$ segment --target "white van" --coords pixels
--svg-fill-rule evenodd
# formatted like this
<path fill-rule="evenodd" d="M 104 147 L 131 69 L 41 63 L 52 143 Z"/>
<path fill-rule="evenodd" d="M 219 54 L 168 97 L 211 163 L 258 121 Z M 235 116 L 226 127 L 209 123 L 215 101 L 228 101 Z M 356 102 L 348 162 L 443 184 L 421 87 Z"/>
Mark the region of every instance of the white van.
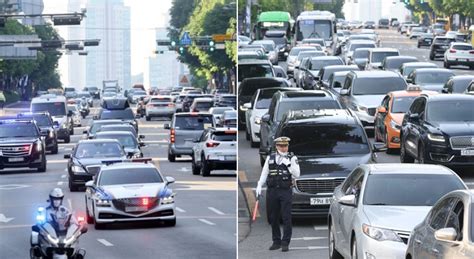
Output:
<path fill-rule="evenodd" d="M 62 139 L 66 143 L 70 143 L 70 135 L 74 135 L 74 131 L 72 119 L 72 113 L 68 113 L 66 97 L 62 96 L 58 96 L 51 94 L 47 94 L 32 99 L 30 109 L 31 112 L 42 112 L 47 111 L 51 116 L 53 120 L 54 126 L 57 133 L 58 139 Z"/>

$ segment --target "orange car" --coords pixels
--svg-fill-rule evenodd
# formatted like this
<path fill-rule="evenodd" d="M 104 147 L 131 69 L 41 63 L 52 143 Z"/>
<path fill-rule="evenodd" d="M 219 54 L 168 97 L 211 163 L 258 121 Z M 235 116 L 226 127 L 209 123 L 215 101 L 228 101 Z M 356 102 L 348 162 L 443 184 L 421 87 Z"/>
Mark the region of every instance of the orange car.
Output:
<path fill-rule="evenodd" d="M 380 141 L 385 143 L 387 148 L 387 153 L 392 153 L 396 149 L 400 149 L 400 130 L 404 115 L 408 110 L 414 99 L 422 94 L 432 95 L 438 93 L 434 91 L 422 91 L 420 87 L 414 86 L 409 86 L 407 90 L 390 92 L 384 98 L 381 104 L 377 109 L 375 116 L 374 128 L 375 140 Z"/>

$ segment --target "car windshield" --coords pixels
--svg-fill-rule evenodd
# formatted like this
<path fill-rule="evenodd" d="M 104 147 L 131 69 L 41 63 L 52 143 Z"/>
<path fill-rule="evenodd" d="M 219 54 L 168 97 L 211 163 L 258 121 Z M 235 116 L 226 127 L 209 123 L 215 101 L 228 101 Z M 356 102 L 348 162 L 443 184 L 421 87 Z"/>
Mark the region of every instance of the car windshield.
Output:
<path fill-rule="evenodd" d="M 99 135 L 95 138 L 100 139 L 115 139 L 119 141 L 121 145 L 127 148 L 136 148 L 138 145 L 138 143 L 136 139 L 133 135 L 113 134 L 102 134 L 104 135 Z"/>
<path fill-rule="evenodd" d="M 115 157 L 121 157 L 125 154 L 120 144 L 113 142 L 100 142 L 98 143 L 79 143 L 75 150 L 75 157 L 80 158 L 94 158 Z"/>
<path fill-rule="evenodd" d="M 391 113 L 406 113 L 411 105 L 413 101 L 417 96 L 406 96 L 402 97 L 398 97 L 394 98 L 393 103 L 391 109 Z"/>
<path fill-rule="evenodd" d="M 322 59 L 318 59 L 314 60 L 311 60 L 311 63 L 309 69 L 312 71 L 318 71 L 322 68 L 326 66 L 335 65 L 342 65 L 344 64 L 342 60 L 340 59 L 330 59 L 326 60 Z"/>
<path fill-rule="evenodd" d="M 275 93 L 281 89 L 272 89 L 270 90 L 261 91 L 258 97 L 255 105 L 255 109 L 268 109 L 272 98 Z"/>
<path fill-rule="evenodd" d="M 34 138 L 38 137 L 39 133 L 37 129 L 34 125 L 35 124 L 17 123 L 19 124 L 11 123 L 7 123 L 5 124 L 0 124 L 0 138 L 9 138 L 30 137 L 34 137 Z"/>
<path fill-rule="evenodd" d="M 432 206 L 444 195 L 454 190 L 465 189 L 461 181 L 453 175 L 409 174 L 375 174 L 369 176 L 366 183 L 363 200 L 363 205 L 394 206 Z"/>
<path fill-rule="evenodd" d="M 33 117 L 36 122 L 37 125 L 41 127 L 42 126 L 52 126 L 52 122 L 48 116 L 35 116 Z"/>
<path fill-rule="evenodd" d="M 398 77 L 390 78 L 373 78 L 367 77 L 369 78 L 359 78 L 354 81 L 353 90 L 353 95 L 384 95 L 391 91 L 406 90 L 407 85 L 404 79 Z"/>
<path fill-rule="evenodd" d="M 99 89 L 96 87 L 88 87 L 88 91 L 96 91 Z"/>
<path fill-rule="evenodd" d="M 261 88 L 278 87 L 286 87 L 287 85 L 284 81 L 280 81 L 268 82 L 264 85 L 255 80 L 252 82 L 253 84 L 248 83 L 244 85 L 241 85 L 239 91 L 239 98 L 243 96 L 247 96 L 250 97 L 254 95 L 257 90 Z"/>
<path fill-rule="evenodd" d="M 415 80 L 415 84 L 421 85 L 430 84 L 444 84 L 448 81 L 450 77 L 454 75 L 450 71 L 449 73 L 437 71 L 435 72 L 429 72 L 417 73 L 416 76 Z"/>
<path fill-rule="evenodd" d="M 165 102 L 166 103 L 172 102 L 172 98 L 165 97 L 162 97 L 158 98 L 154 98 L 150 100 L 150 103 L 161 103 Z"/>
<path fill-rule="evenodd" d="M 100 119 L 115 119 L 132 120 L 134 119 L 134 115 L 132 110 L 128 108 L 129 109 L 119 110 L 102 110 L 101 114 L 100 115 Z"/>
<path fill-rule="evenodd" d="M 279 103 L 277 112 L 276 121 L 281 121 L 285 113 L 295 110 L 300 110 L 323 109 L 337 109 L 341 108 L 339 102 L 335 100 L 319 100 L 315 99 L 311 99 L 301 100 L 296 99 L 292 101 L 284 101 Z"/>
<path fill-rule="evenodd" d="M 415 62 L 418 60 L 404 59 L 397 59 L 399 58 L 387 61 L 386 60 L 385 67 L 387 69 L 399 69 L 402 64 L 409 62 Z"/>
<path fill-rule="evenodd" d="M 238 68 L 238 79 L 240 83 L 244 78 L 262 77 L 273 77 L 272 67 L 268 64 L 253 64 L 251 65 L 239 65 Z"/>
<path fill-rule="evenodd" d="M 205 101 L 207 102 L 197 102 L 195 106 L 195 108 L 206 110 L 207 108 L 207 110 L 213 106 L 213 102 L 211 102 L 213 101 L 209 102 Z"/>
<path fill-rule="evenodd" d="M 452 100 L 434 101 L 429 103 L 427 110 L 427 114 L 428 121 L 441 122 L 474 122 L 474 113 L 473 111 L 474 103 L 472 99 L 470 100 Z"/>
<path fill-rule="evenodd" d="M 302 20 L 298 21 L 298 24 L 296 32 L 296 40 L 301 41 L 299 40 L 310 38 L 322 38 L 328 41 L 332 36 L 332 28 L 331 21 L 327 20 L 313 20 L 310 19 L 306 20 Z"/>
<path fill-rule="evenodd" d="M 205 116 L 189 115 L 187 116 L 176 116 L 175 119 L 174 124 L 174 128 L 177 130 L 203 130 L 207 128 L 215 126 L 213 121 L 212 116 Z"/>
<path fill-rule="evenodd" d="M 378 63 L 382 62 L 385 57 L 392 56 L 397 56 L 399 55 L 398 52 L 373 52 L 372 54 L 372 58 L 371 62 L 374 63 Z"/>
<path fill-rule="evenodd" d="M 146 92 L 144 91 L 134 91 L 133 94 L 135 96 L 141 96 L 146 95 Z"/>
<path fill-rule="evenodd" d="M 219 132 L 215 132 L 211 135 L 211 139 L 213 140 L 220 141 L 235 141 L 237 140 L 237 136 L 236 131 L 228 131 L 224 132 L 218 131 Z"/>
<path fill-rule="evenodd" d="M 87 97 L 85 98 L 90 98 L 91 97 L 90 93 L 78 93 L 77 96 L 78 98 Z"/>
<path fill-rule="evenodd" d="M 48 112 L 52 116 L 65 116 L 66 114 L 66 106 L 64 102 L 52 102 L 48 103 L 33 103 L 31 106 L 31 112 Z"/>
<path fill-rule="evenodd" d="M 367 140 L 363 132 L 362 127 L 354 125 L 346 125 L 328 123 L 324 124 L 315 125 L 309 124 L 298 126 L 291 126 L 284 129 L 282 133 L 284 136 L 288 136 L 291 140 L 289 151 L 300 157 L 301 156 L 337 155 L 358 154 L 366 154 L 370 152 Z"/>
<path fill-rule="evenodd" d="M 269 37 L 267 36 L 263 38 L 266 40 L 271 40 L 277 45 L 285 45 L 287 44 L 287 40 L 286 37 Z"/>
<path fill-rule="evenodd" d="M 100 174 L 98 185 L 102 186 L 107 185 L 116 185 L 135 184 L 158 183 L 162 183 L 163 180 L 155 168 L 128 168 L 126 169 L 113 169 L 103 170 Z"/>
<path fill-rule="evenodd" d="M 354 51 L 359 48 L 374 48 L 376 47 L 375 44 L 371 43 L 366 43 L 362 44 L 351 44 L 350 47 L 349 51 Z M 368 55 L 367 56 L 368 58 Z"/>
<path fill-rule="evenodd" d="M 356 59 L 368 59 L 369 55 L 369 50 L 356 50 L 358 51 L 354 51 L 353 58 Z"/>
<path fill-rule="evenodd" d="M 301 61 L 302 59 L 306 57 L 319 56 L 318 54 L 321 52 L 311 51 L 303 51 L 298 54 L 297 60 Z"/>
<path fill-rule="evenodd" d="M 224 114 L 225 111 L 232 110 L 232 108 L 230 107 L 214 107 L 212 110 L 212 114 L 216 114 L 214 115 L 218 114 L 216 115 Z"/>

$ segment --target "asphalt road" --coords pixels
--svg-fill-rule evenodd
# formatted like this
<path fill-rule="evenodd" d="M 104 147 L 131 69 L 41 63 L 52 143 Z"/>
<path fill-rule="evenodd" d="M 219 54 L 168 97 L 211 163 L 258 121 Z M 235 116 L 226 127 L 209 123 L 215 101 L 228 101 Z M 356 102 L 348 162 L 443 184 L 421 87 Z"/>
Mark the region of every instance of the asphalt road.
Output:
<path fill-rule="evenodd" d="M 250 231 L 247 235 L 239 238 L 239 258 L 328 258 L 328 236 L 326 219 L 293 219 L 293 237 L 290 246 L 290 252 L 283 254 L 280 250 L 274 251 L 269 251 L 268 248 L 271 244 L 271 227 L 266 223 L 265 206 L 265 199 L 261 197 L 260 204 L 259 215 L 254 223 L 251 224 Z M 255 188 L 261 172 L 261 168 L 258 158 L 258 148 L 251 148 L 249 142 L 245 140 L 245 134 L 242 130 L 239 134 L 239 182 L 250 208 L 253 208 L 255 203 Z M 381 47 L 391 47 L 400 49 L 401 55 L 415 56 L 421 61 L 429 61 L 429 48 L 425 48 L 417 49 L 415 40 L 411 40 L 406 37 L 401 35 L 394 30 L 377 30 L 381 41 Z M 385 153 L 378 153 L 378 163 L 399 163 L 399 154 L 388 155 Z M 463 179 L 470 188 L 474 190 L 474 176 L 470 175 L 466 172 L 458 172 Z M 458 66 L 460 67 L 451 67 L 455 74 L 469 74 L 474 75 L 474 71 L 470 70 L 466 67 Z M 443 67 L 443 62 L 438 60 L 429 62 L 435 62 L 439 67 Z M 244 224 L 248 224 L 243 220 L 239 220 L 239 228 Z M 239 208 L 243 207 L 243 201 L 239 200 Z M 280 62 L 279 66 L 286 67 L 285 62 Z"/>
<path fill-rule="evenodd" d="M 237 237 L 236 220 L 236 171 L 222 170 L 213 172 L 210 177 L 192 176 L 190 158 L 181 158 L 175 163 L 168 162 L 166 156 L 167 152 L 168 132 L 163 129 L 164 120 L 147 122 L 142 118 L 139 122 L 139 131 L 146 136 L 144 141 L 147 145 L 143 150 L 146 157 L 151 157 L 164 175 L 174 177 L 177 181 L 170 186 L 176 194 L 177 224 L 174 228 L 154 223 L 129 224 L 125 223 L 109 225 L 106 230 L 95 230 L 93 225 L 89 225 L 89 231 L 80 238 L 80 244 L 87 252 L 87 258 L 235 258 Z M 67 187 L 66 159 L 63 158 L 82 137 L 82 132 L 90 122 L 91 115 L 83 121 L 83 127 L 77 127 L 69 144 L 59 143 L 59 154 L 47 156 L 47 172 L 43 173 L 23 169 L 15 170 L 7 170 L 0 172 L 0 258 L 28 258 L 29 254 L 31 226 L 35 223 L 36 210 L 40 206 L 47 206 L 46 201 L 49 191 L 56 187 L 61 187 L 65 193 L 64 203 L 75 211 L 77 215 L 85 215 L 84 192 L 71 193 Z M 19 111 L 17 106 L 11 110 L 5 109 L 6 113 Z"/>

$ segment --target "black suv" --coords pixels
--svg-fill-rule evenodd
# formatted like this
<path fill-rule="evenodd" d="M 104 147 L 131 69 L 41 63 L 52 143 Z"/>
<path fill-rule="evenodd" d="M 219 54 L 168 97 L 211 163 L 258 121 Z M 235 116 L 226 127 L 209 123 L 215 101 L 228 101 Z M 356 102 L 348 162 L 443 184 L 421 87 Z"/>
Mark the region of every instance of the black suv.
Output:
<path fill-rule="evenodd" d="M 341 109 L 342 107 L 336 97 L 326 90 L 313 90 L 311 91 L 292 91 L 278 92 L 273 95 L 269 108 L 268 113 L 262 116 L 260 128 L 260 145 L 259 149 L 260 157 L 260 162 L 262 166 L 273 145 L 273 137 L 278 126 L 287 112 L 294 110 L 323 109 Z"/>
<path fill-rule="evenodd" d="M 455 40 L 456 39 L 443 36 L 439 36 L 435 37 L 431 45 L 430 49 L 429 60 L 433 60 L 439 56 L 444 56 L 445 51 L 448 49 L 451 42 L 455 42 Z"/>
<path fill-rule="evenodd" d="M 297 216 L 327 216 L 334 189 L 343 182 L 350 172 L 360 164 L 375 163 L 376 159 L 375 151 L 382 151 L 383 143 L 371 144 L 361 123 L 358 119 L 350 110 L 337 109 L 309 110 L 291 111 L 284 117 L 275 133 L 275 137 L 286 136 L 292 140 L 288 152 L 293 152 L 298 158 L 301 173 L 299 178 L 295 179 L 295 184 L 293 188 L 293 194 L 292 215 Z"/>
<path fill-rule="evenodd" d="M 245 113 L 247 109 L 244 106 L 244 104 L 249 102 L 254 94 L 258 89 L 261 89 L 277 87 L 290 87 L 287 81 L 281 78 L 273 78 L 257 77 L 255 78 L 248 78 L 243 80 L 239 87 L 238 92 L 238 122 L 239 130 L 244 130 L 246 122 L 245 121 Z"/>
<path fill-rule="evenodd" d="M 56 131 L 54 128 L 54 124 L 52 118 L 48 112 L 38 112 L 36 113 L 21 113 L 16 116 L 20 119 L 28 119 L 35 120 L 36 124 L 40 130 L 40 134 L 44 137 L 45 141 L 46 149 L 47 151 L 51 151 L 52 154 L 58 154 L 58 140 Z"/>
<path fill-rule="evenodd" d="M 415 159 L 422 163 L 443 164 L 441 165 L 456 167 L 468 167 L 473 168 L 474 164 L 474 96 L 461 94 L 450 94 L 448 95 L 437 95 L 429 96 L 423 95 L 415 99 L 404 117 L 400 134 L 401 142 L 400 159 L 402 163 L 413 163 Z"/>
<path fill-rule="evenodd" d="M 38 172 L 46 172 L 46 164 L 45 145 L 40 133 L 40 131 L 36 124 L 33 120 L 22 120 L 18 119 L 16 120 L 4 120 L 0 121 L 0 169 L 9 168 L 17 168 L 22 167 L 37 168 Z"/>

